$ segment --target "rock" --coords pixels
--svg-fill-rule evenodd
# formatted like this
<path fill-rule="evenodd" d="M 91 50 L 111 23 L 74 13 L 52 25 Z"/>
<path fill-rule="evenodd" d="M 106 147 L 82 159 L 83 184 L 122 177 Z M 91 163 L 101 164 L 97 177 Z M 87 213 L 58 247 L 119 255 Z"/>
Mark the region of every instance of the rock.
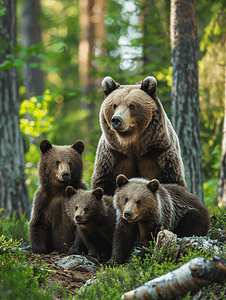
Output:
<path fill-rule="evenodd" d="M 97 265 L 94 263 L 90 261 L 83 256 L 79 255 L 70 255 L 63 258 L 59 260 L 54 260 L 54 263 L 60 267 L 61 267 L 67 270 L 77 271 L 90 272 L 95 272 L 97 269 Z"/>

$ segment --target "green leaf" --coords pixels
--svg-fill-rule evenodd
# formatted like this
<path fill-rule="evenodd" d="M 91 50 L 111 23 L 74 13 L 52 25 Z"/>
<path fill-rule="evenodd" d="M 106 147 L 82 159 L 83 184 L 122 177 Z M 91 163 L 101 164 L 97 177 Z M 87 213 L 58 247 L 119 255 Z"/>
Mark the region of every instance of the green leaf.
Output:
<path fill-rule="evenodd" d="M 31 68 L 35 68 L 39 67 L 40 64 L 38 63 L 30 63 L 29 66 Z"/>
<path fill-rule="evenodd" d="M 19 58 L 15 60 L 14 63 L 14 64 L 16 67 L 23 66 L 25 62 L 23 60 Z"/>

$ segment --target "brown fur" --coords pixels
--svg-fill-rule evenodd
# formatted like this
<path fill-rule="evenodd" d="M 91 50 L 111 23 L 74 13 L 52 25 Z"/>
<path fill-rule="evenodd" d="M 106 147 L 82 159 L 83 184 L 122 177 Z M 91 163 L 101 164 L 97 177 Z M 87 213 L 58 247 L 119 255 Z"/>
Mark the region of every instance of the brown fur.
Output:
<path fill-rule="evenodd" d="M 162 227 L 172 231 L 180 237 L 196 235 L 199 236 L 206 235 L 210 227 L 210 215 L 208 209 L 200 201 L 196 196 L 188 193 L 185 188 L 175 184 L 160 184 L 158 180 L 154 179 L 150 181 L 144 179 L 134 178 L 130 180 L 124 174 L 117 177 L 117 188 L 114 200 L 114 204 L 117 211 L 117 222 L 113 240 L 113 250 L 110 262 L 114 261 L 118 263 L 124 263 L 129 256 L 137 240 L 141 239 L 145 247 L 149 246 L 149 241 L 153 240 Z"/>
<path fill-rule="evenodd" d="M 120 174 L 125 174 L 128 178 L 137 177 L 146 178 L 150 180 L 156 178 L 162 183 L 175 183 L 185 187 L 184 170 L 178 138 L 165 112 L 159 99 L 156 94 L 157 87 L 157 83 L 154 77 L 148 77 L 142 81 L 141 86 L 121 86 L 115 82 L 112 78 L 106 77 L 101 84 L 106 97 L 102 104 L 100 111 L 100 121 L 102 133 L 97 150 L 94 171 L 92 177 L 92 188 L 100 187 L 104 189 L 104 194 L 113 195 L 116 188 L 116 177 Z M 116 128 L 114 122 L 115 118 L 121 118 L 122 124 Z"/>
<path fill-rule="evenodd" d="M 98 259 L 109 259 L 111 254 L 112 246 L 112 240 L 116 216 L 112 197 L 107 196 L 103 196 L 103 190 L 100 188 L 90 191 L 76 190 L 71 187 L 67 187 L 66 192 L 67 198 L 65 202 L 66 211 L 71 220 L 73 220 L 76 224 L 78 229 L 78 233 L 74 244 L 68 254 L 82 254 L 83 251 L 89 255 Z M 88 251 L 84 251 L 84 248 L 81 242 L 83 240 Z"/>
<path fill-rule="evenodd" d="M 40 181 L 40 185 L 35 194 L 34 197 L 30 223 L 30 239 L 33 253 L 49 253 L 55 250 L 62 252 L 67 252 L 75 238 L 75 224 L 70 220 L 65 212 L 64 203 L 65 193 L 65 189 L 69 184 L 75 188 L 86 189 L 85 184 L 82 180 L 83 163 L 81 155 L 84 149 L 84 145 L 83 141 L 77 141 L 71 146 L 54 146 L 47 140 L 42 140 L 40 143 L 41 155 L 38 166 L 38 176 Z"/>

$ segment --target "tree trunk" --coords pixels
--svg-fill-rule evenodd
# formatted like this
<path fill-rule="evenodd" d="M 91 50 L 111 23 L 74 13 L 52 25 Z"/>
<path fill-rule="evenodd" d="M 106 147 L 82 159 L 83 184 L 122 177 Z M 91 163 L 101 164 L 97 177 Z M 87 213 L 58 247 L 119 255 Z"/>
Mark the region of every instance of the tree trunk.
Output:
<path fill-rule="evenodd" d="M 25 182 L 25 176 L 24 169 L 25 165 L 24 152 L 24 144 L 19 125 L 19 103 L 18 78 L 17 69 L 14 67 L 9 70 L 5 70 L 0 73 L 0 207 L 4 208 L 4 215 L 9 216 L 14 212 L 16 212 L 18 216 L 25 212 L 29 215 L 31 203 L 29 199 Z M 0 16 L 0 40 L 5 44 L 0 48 L 4 47 L 4 51 L 0 52 L 0 64 L 3 64 L 6 60 L 6 55 L 13 55 L 13 49 L 16 39 L 16 0 L 4 0 L 3 4 L 6 9 L 3 16 Z"/>
<path fill-rule="evenodd" d="M 188 191 L 198 196 L 201 201 L 204 202 L 203 189 L 203 174 L 201 152 L 200 127 L 199 87 L 198 86 L 198 59 L 197 36 L 196 9 L 196 0 L 171 0 L 171 37 L 172 59 L 173 74 L 172 79 L 172 89 L 171 93 L 172 101 L 172 122 L 180 140 L 181 152 L 185 170 L 185 177 L 188 189 Z"/>
<path fill-rule="evenodd" d="M 79 65 L 80 77 L 81 83 L 83 87 L 84 93 L 87 94 L 95 87 L 95 82 L 91 70 L 90 72 L 92 59 L 90 55 L 93 54 L 94 44 L 94 24 L 92 21 L 92 10 L 94 6 L 95 0 L 80 0 L 80 16 L 81 36 L 81 40 L 79 46 Z"/>
<path fill-rule="evenodd" d="M 93 76 L 91 69 L 96 67 L 93 63 L 93 59 L 91 56 L 97 53 L 100 55 L 103 55 L 103 49 L 100 45 L 103 43 L 105 34 L 104 29 L 105 0 L 80 0 L 80 17 L 81 35 L 81 39 L 79 47 L 79 67 L 80 77 L 81 83 L 83 87 L 84 93 L 87 94 L 93 90 L 96 86 L 96 82 Z M 90 103 L 90 109 L 94 109 L 94 104 Z"/>
<path fill-rule="evenodd" d="M 223 135 L 222 140 L 221 159 L 221 164 L 220 171 L 218 188 L 217 192 L 218 196 L 218 205 L 221 206 L 226 206 L 226 65 L 225 68 L 225 105 L 224 116 Z M 226 56 L 226 34 L 224 37 L 225 53 Z"/>
<path fill-rule="evenodd" d="M 39 0 L 26 0 L 23 5 L 21 25 L 22 33 L 21 31 L 22 39 L 22 47 L 28 47 L 32 45 L 35 45 L 41 42 L 41 28 L 39 24 L 40 4 Z M 42 61 L 38 57 L 34 57 L 29 61 L 27 61 L 24 67 L 23 72 L 23 76 L 24 82 L 26 89 L 26 95 L 28 99 L 33 95 L 42 95 L 44 92 L 44 86 L 43 71 L 38 68 L 30 68 L 29 65 L 31 63 L 39 63 Z"/>

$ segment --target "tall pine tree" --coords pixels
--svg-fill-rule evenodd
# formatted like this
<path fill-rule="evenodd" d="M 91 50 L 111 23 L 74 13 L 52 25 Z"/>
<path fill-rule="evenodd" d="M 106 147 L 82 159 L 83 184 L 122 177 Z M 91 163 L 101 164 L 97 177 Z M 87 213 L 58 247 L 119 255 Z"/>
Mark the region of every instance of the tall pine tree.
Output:
<path fill-rule="evenodd" d="M 200 127 L 199 87 L 198 84 L 198 58 L 197 35 L 196 6 L 196 0 L 171 0 L 171 37 L 172 59 L 173 74 L 172 79 L 172 89 L 171 93 L 172 101 L 172 123 L 178 135 L 180 142 L 182 158 L 184 163 L 185 171 L 185 177 L 188 189 L 188 191 L 198 196 L 202 202 L 204 202 L 203 187 L 203 174 L 201 152 Z"/>
<path fill-rule="evenodd" d="M 0 207 L 4 208 L 4 212 L 6 216 L 10 216 L 14 211 L 19 215 L 25 212 L 29 215 L 31 201 L 29 200 L 25 181 L 24 166 L 25 168 L 24 149 L 24 143 L 20 132 L 18 111 L 19 110 L 18 76 L 16 67 L 14 67 L 0 71 L 0 76 Z M 4 0 L 1 4 L 1 12 L 3 12 L 0 16 L 0 38 L 1 42 L 0 57 L 0 65 L 7 65 L 7 59 L 13 60 L 13 50 L 16 40 L 16 0 Z"/>

